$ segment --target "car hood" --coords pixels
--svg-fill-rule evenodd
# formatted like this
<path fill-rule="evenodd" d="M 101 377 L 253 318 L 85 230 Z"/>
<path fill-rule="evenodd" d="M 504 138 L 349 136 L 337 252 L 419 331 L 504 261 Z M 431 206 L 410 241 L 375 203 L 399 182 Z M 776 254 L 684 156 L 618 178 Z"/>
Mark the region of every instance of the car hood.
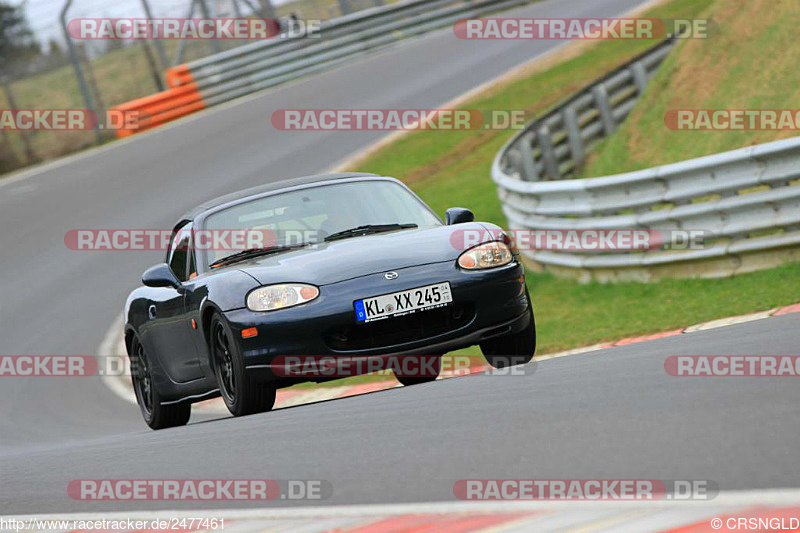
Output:
<path fill-rule="evenodd" d="M 464 250 L 463 241 L 464 231 L 479 231 L 480 237 L 475 233 L 470 234 L 482 242 L 492 240 L 486 226 L 478 223 L 469 223 L 450 226 L 406 230 L 349 238 L 278 254 L 261 257 L 232 265 L 250 275 L 263 285 L 275 283 L 296 282 L 308 283 L 321 286 L 372 274 L 426 264 L 455 261 Z"/>

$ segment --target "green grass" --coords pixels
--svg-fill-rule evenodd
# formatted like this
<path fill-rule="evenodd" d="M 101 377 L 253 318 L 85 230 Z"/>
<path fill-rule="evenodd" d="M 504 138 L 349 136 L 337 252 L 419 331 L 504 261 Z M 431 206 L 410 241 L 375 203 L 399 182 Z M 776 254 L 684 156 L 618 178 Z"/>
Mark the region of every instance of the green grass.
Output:
<path fill-rule="evenodd" d="M 641 169 L 794 136 L 797 131 L 672 131 L 664 125 L 664 116 L 669 109 L 795 109 L 800 105 L 800 72 L 796 67 L 800 57 L 800 47 L 796 46 L 795 28 L 800 24 L 800 11 L 796 3 L 765 0 L 718 0 L 700 15 L 704 18 L 713 18 L 721 28 L 720 34 L 709 41 L 689 40 L 680 43 L 665 61 L 643 97 L 621 129 L 598 146 L 583 172 L 583 176 L 597 176 Z"/>

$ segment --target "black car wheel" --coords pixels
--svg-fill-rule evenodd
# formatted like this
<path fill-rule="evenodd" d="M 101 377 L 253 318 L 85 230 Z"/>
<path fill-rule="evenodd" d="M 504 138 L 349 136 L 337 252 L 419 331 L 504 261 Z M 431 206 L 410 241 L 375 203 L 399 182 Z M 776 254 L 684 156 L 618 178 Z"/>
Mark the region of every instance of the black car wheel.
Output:
<path fill-rule="evenodd" d="M 421 376 L 405 376 L 395 368 L 394 373 L 396 378 L 403 386 L 407 386 L 420 384 L 435 381 L 438 377 L 441 371 L 441 356 L 436 356 L 434 361 L 431 366 L 432 366 L 434 373 L 430 375 Z M 431 356 L 423 356 L 427 358 Z"/>
<path fill-rule="evenodd" d="M 134 335 L 130 341 L 129 352 L 132 370 L 132 382 L 137 400 L 144 419 L 150 428 L 155 430 L 184 425 L 188 423 L 191 413 L 191 405 L 187 403 L 171 404 L 162 404 L 157 388 L 153 382 L 150 361 L 138 336 Z"/>
<path fill-rule="evenodd" d="M 231 328 L 220 314 L 216 313 L 211 320 L 210 335 L 210 348 L 213 360 L 213 364 L 221 395 L 229 411 L 235 416 L 241 416 L 270 411 L 274 405 L 276 397 L 276 389 L 264 383 L 260 383 L 248 376 L 245 370 L 243 358 L 239 346 L 235 341 Z"/>
<path fill-rule="evenodd" d="M 529 324 L 522 330 L 512 334 L 490 339 L 479 344 L 488 364 L 496 369 L 530 363 L 533 358 L 536 347 L 536 336 L 535 321 L 530 296 L 526 294 L 529 306 Z"/>

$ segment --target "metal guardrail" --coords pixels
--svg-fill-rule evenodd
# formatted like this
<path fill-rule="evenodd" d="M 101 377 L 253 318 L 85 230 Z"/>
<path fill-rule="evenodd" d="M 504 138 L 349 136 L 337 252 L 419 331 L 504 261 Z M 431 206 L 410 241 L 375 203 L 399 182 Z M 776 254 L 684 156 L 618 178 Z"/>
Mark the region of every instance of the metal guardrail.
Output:
<path fill-rule="evenodd" d="M 381 48 L 400 40 L 451 25 L 461 18 L 475 17 L 490 12 L 528 3 L 529 0 L 409 0 L 387 6 L 369 9 L 329 21 L 320 28 L 320 38 L 304 35 L 253 43 L 175 67 L 168 72 L 168 83 L 173 87 L 190 84 L 195 84 L 207 106 L 215 105 L 259 90 L 275 86 L 301 76 L 329 69 L 356 56 Z"/>
<path fill-rule="evenodd" d="M 714 236 L 700 249 L 604 252 L 590 251 L 522 250 L 535 268 L 545 268 L 583 279 L 617 280 L 630 279 L 647 280 L 665 276 L 720 276 L 772 266 L 790 258 L 800 260 L 800 138 L 789 139 L 634 172 L 602 177 L 572 179 L 590 146 L 614 131 L 627 115 L 674 43 L 667 40 L 601 79 L 530 124 L 506 144 L 494 160 L 492 172 L 511 230 L 576 230 L 647 229 L 669 233 L 675 230 L 702 230 Z"/>

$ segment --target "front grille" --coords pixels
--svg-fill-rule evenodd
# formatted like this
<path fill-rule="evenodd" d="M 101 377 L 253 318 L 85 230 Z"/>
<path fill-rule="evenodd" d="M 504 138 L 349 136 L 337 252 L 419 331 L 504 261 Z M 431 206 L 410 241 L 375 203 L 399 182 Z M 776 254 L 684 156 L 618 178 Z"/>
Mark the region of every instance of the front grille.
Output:
<path fill-rule="evenodd" d="M 352 324 L 335 327 L 325 333 L 323 337 L 327 346 L 336 351 L 351 351 L 369 349 L 375 349 L 427 339 L 458 329 L 470 323 L 475 315 L 474 304 L 462 303 L 438 309 L 414 313 L 400 317 L 394 317 L 366 324 Z"/>

